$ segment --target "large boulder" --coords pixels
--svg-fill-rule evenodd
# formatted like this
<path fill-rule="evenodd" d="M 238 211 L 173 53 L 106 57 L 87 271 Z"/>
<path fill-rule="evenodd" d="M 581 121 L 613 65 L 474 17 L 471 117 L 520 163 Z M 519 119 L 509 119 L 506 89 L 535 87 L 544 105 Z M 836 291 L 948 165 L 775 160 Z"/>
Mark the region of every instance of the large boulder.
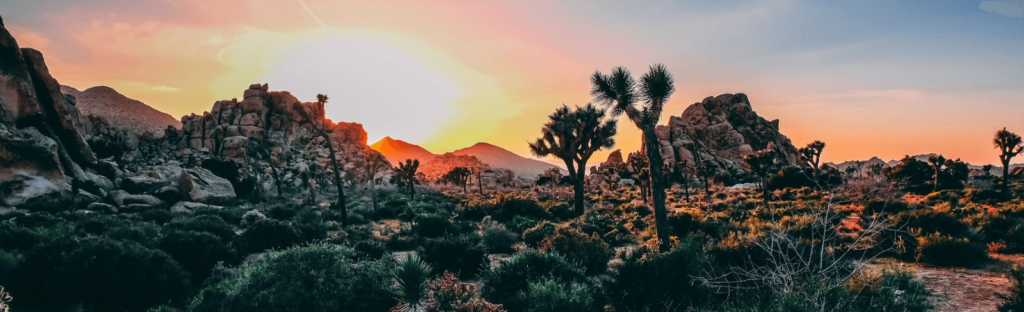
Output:
<path fill-rule="evenodd" d="M 57 151 L 57 142 L 43 135 L 34 128 L 18 129 L 9 128 L 0 122 L 0 206 L 6 206 L 32 210 L 58 210 L 69 208 L 74 199 L 71 186 L 65 179 Z"/>
<path fill-rule="evenodd" d="M 207 204 L 225 204 L 234 200 L 236 195 L 232 185 L 228 180 L 215 175 L 207 169 L 199 168 L 190 168 L 183 171 L 178 180 L 179 186 L 181 193 L 186 195 L 192 201 Z"/>

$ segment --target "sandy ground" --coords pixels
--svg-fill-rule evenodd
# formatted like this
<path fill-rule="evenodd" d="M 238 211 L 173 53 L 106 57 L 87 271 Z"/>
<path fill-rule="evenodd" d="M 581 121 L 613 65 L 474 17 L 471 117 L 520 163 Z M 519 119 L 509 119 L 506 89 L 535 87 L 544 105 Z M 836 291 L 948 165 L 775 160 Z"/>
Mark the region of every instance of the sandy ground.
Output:
<path fill-rule="evenodd" d="M 953 268 L 941 268 L 911 263 L 903 264 L 905 268 L 912 270 L 916 279 L 925 284 L 926 288 L 932 292 L 929 300 L 933 306 L 935 312 L 980 312 L 997 311 L 998 306 L 1004 301 L 997 294 L 1007 294 L 1012 286 L 1005 274 L 1013 263 L 1024 263 L 1024 256 L 1018 255 L 1001 255 L 993 254 L 991 263 L 981 268 L 975 269 Z"/>

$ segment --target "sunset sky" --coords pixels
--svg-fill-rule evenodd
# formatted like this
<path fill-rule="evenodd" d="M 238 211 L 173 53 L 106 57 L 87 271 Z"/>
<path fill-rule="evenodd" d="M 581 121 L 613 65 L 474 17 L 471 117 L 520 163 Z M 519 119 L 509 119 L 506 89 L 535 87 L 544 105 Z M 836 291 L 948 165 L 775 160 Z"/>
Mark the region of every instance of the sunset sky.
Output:
<path fill-rule="evenodd" d="M 588 75 L 624 64 L 638 76 L 651 64 L 664 63 L 675 76 L 677 91 L 666 108 L 663 123 L 693 103 L 717 94 L 746 92 L 759 115 L 781 121 L 781 129 L 798 147 L 816 139 L 827 142 L 823 160 L 840 161 L 878 156 L 886 160 L 930 151 L 978 164 L 998 162 L 990 137 L 1001 127 L 1024 134 L 1024 20 L 979 10 L 980 1 L 713 1 L 502 1 L 154 0 L 0 0 L 0 16 L 21 45 L 42 50 L 52 73 L 62 83 L 81 89 L 104 84 L 176 117 L 209 109 L 215 100 L 239 98 L 250 83 L 269 83 L 271 90 L 288 90 L 304 101 L 313 101 L 317 93 L 329 94 L 328 118 L 365 124 L 371 143 L 387 135 L 421 145 L 435 152 L 444 152 L 486 141 L 529 156 L 526 142 L 538 137 L 546 116 L 563 103 L 582 105 L 590 101 Z M 617 147 L 629 152 L 639 148 L 639 132 L 629 123 L 621 122 Z"/>

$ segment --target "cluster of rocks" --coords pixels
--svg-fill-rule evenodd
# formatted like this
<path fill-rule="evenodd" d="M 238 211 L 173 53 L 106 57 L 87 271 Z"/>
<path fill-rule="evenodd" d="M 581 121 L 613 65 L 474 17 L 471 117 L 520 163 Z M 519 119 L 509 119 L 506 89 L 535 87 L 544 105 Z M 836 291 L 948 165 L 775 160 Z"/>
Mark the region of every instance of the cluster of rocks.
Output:
<path fill-rule="evenodd" d="M 50 75 L 41 52 L 30 48 L 20 48 L 14 38 L 0 20 L 0 209 L 53 210 L 86 209 L 102 211 L 138 211 L 157 208 L 167 208 L 184 200 L 193 201 L 192 206 L 233 200 L 235 195 L 229 182 L 202 169 L 181 169 L 142 175 L 125 171 L 123 166 L 112 159 L 98 157 L 91 145 L 104 140 L 103 137 L 119 137 L 120 145 L 140 146 L 138 136 L 124 136 L 96 124 L 77 110 L 75 97 L 61 93 L 61 85 Z M 149 184 L 150 180 L 161 180 Z"/>
<path fill-rule="evenodd" d="M 692 104 L 679 116 L 670 116 L 667 126 L 661 125 L 655 128 L 662 149 L 662 153 L 666 166 L 674 167 L 676 163 L 683 162 L 690 168 L 697 166 L 695 153 L 699 153 L 699 157 L 716 179 L 723 182 L 732 183 L 747 173 L 742 157 L 754 152 L 767 149 L 776 151 L 779 163 L 786 165 L 799 165 L 798 149 L 792 144 L 791 140 L 780 132 L 778 119 L 769 121 L 758 115 L 752 108 L 746 94 L 738 93 L 705 98 L 702 102 Z"/>
<path fill-rule="evenodd" d="M 420 166 L 418 171 L 423 174 L 422 179 L 426 182 L 435 182 L 446 173 L 457 167 L 462 167 L 473 170 L 474 174 L 469 178 L 469 183 L 476 184 L 482 183 L 485 188 L 508 187 L 518 186 L 522 184 L 516 177 L 515 173 L 511 169 L 499 168 L 493 168 L 489 165 L 484 163 L 475 156 L 458 154 L 450 152 L 437 156 L 422 164 Z"/>

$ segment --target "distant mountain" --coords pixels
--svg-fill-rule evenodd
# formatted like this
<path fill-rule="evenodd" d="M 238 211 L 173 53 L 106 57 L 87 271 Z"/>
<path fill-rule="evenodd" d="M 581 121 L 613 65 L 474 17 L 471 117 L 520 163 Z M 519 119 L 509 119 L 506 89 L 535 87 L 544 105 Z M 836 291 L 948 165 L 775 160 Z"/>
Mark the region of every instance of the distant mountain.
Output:
<path fill-rule="evenodd" d="M 452 155 L 467 156 L 474 156 L 482 162 L 493 168 L 502 168 L 512 170 L 516 176 L 530 179 L 534 179 L 550 167 L 559 167 L 549 163 L 524 157 L 500 147 L 487 143 L 481 142 L 469 147 L 450 152 Z M 417 145 L 387 137 L 371 145 L 371 148 L 381 153 L 394 165 L 407 159 L 418 159 L 422 165 L 440 156 Z"/>
<path fill-rule="evenodd" d="M 425 149 L 417 145 L 400 140 L 395 140 L 388 136 L 371 145 L 371 148 L 379 152 L 387 158 L 389 162 L 395 165 L 408 159 L 418 159 L 421 164 L 425 163 L 437 157 L 438 156 Z"/>
<path fill-rule="evenodd" d="M 493 168 L 504 168 L 512 170 L 519 177 L 534 179 L 548 169 L 557 166 L 538 160 L 526 158 L 500 147 L 490 144 L 481 142 L 469 147 L 451 152 L 457 155 L 470 155 L 476 157 Z"/>
<path fill-rule="evenodd" d="M 140 134 L 148 130 L 158 136 L 162 136 L 165 129 L 169 126 L 180 128 L 181 124 L 179 120 L 166 113 L 157 110 L 142 102 L 126 97 L 112 88 L 105 86 L 97 86 L 81 91 L 69 86 L 61 85 L 61 92 L 75 97 L 77 107 L 83 116 L 93 115 L 103 117 L 114 127 L 121 129 L 128 129 Z"/>

